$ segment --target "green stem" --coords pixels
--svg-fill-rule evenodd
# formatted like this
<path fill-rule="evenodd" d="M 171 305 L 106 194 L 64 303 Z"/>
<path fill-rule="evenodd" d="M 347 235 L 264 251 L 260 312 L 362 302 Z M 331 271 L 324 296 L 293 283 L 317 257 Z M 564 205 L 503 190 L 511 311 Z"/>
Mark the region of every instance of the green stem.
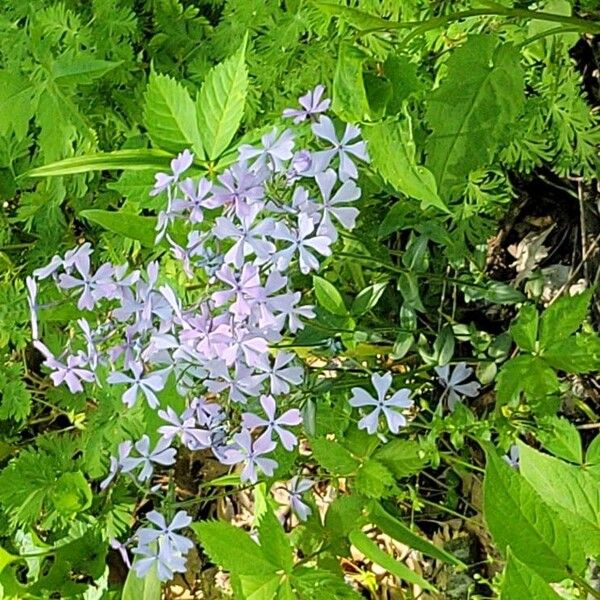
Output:
<path fill-rule="evenodd" d="M 570 571 L 570 576 L 577 585 L 587 592 L 588 595 L 598 600 L 600 600 L 600 592 L 594 588 L 580 576 L 574 572 Z"/>

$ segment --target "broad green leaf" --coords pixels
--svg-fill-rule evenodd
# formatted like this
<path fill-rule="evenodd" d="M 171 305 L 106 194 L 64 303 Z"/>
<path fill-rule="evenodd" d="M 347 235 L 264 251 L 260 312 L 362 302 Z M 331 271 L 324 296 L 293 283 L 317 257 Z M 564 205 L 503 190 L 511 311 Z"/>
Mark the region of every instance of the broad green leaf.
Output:
<path fill-rule="evenodd" d="M 388 282 L 382 282 L 373 284 L 361 290 L 352 303 L 351 310 L 352 315 L 357 316 L 363 315 L 374 307 L 378 302 L 387 286 Z"/>
<path fill-rule="evenodd" d="M 367 535 L 360 531 L 356 530 L 350 533 L 349 538 L 353 545 L 368 558 L 382 567 L 400 579 L 416 585 L 427 590 L 437 592 L 436 588 L 402 563 L 396 560 L 376 545 Z"/>
<path fill-rule="evenodd" d="M 280 569 L 289 574 L 293 567 L 293 559 L 292 548 L 281 524 L 271 509 L 269 507 L 259 520 L 258 530 L 261 548 L 266 559 Z"/>
<path fill-rule="evenodd" d="M 564 296 L 560 298 L 548 307 L 542 314 L 540 322 L 540 343 L 542 348 L 546 348 L 556 342 L 562 341 L 579 329 L 587 315 L 592 293 L 592 290 L 587 290 L 575 296 Z"/>
<path fill-rule="evenodd" d="M 531 569 L 523 562 L 519 560 L 510 552 L 508 552 L 508 558 L 501 587 L 500 600 L 515 600 L 519 599 L 536 600 L 560 600 L 561 598 L 536 572 Z"/>
<path fill-rule="evenodd" d="M 362 596 L 352 589 L 344 580 L 341 576 L 337 576 L 330 571 L 313 567 L 307 568 L 297 568 L 292 579 L 292 585 L 302 600 L 361 600 Z"/>
<path fill-rule="evenodd" d="M 389 492 L 395 482 L 394 478 L 390 471 L 379 461 L 372 459 L 367 459 L 359 467 L 356 475 L 355 484 L 355 489 L 362 495 L 369 498 L 381 498 L 389 495 Z"/>
<path fill-rule="evenodd" d="M 487 462 L 484 483 L 484 516 L 493 538 L 501 553 L 505 554 L 509 546 L 516 557 L 530 566 L 546 581 L 559 581 L 567 577 L 570 569 L 577 573 L 581 572 L 585 565 L 585 553 L 578 538 L 570 527 L 562 520 L 559 512 L 550 507 L 526 480 L 512 469 L 490 449 L 487 453 Z"/>
<path fill-rule="evenodd" d="M 275 598 L 280 585 L 281 575 L 273 574 L 269 575 L 238 575 L 244 600 L 272 600 Z"/>
<path fill-rule="evenodd" d="M 311 445 L 314 456 L 319 463 L 321 465 L 332 474 L 342 476 L 355 474 L 360 462 L 353 457 L 351 453 L 340 444 L 338 442 L 324 438 L 316 438 L 311 441 Z"/>
<path fill-rule="evenodd" d="M 28 125 L 35 112 L 35 100 L 34 102 L 35 91 L 33 86 L 29 80 L 12 71 L 4 70 L 0 70 L 0 135 L 4 135 L 13 131 L 19 140 L 25 138 L 28 130 Z"/>
<path fill-rule="evenodd" d="M 155 239 L 157 234 L 156 229 L 156 218 L 137 215 L 120 211 L 112 211 L 96 209 L 90 209 L 79 212 L 79 216 L 84 218 L 112 232 L 125 237 L 139 241 L 143 246 L 151 248 L 156 246 Z"/>
<path fill-rule="evenodd" d="M 239 127 L 243 115 L 248 85 L 248 75 L 245 60 L 247 38 L 243 42 L 237 53 L 212 69 L 208 74 L 204 82 L 196 102 L 197 125 L 203 142 L 205 151 L 208 159 L 213 160 L 219 157 L 228 147 Z"/>
<path fill-rule="evenodd" d="M 193 101 L 185 88 L 178 82 L 166 75 L 159 74 L 152 72 L 145 93 L 144 124 L 154 145 L 163 150 L 173 153 L 177 153 L 187 149 L 192 149 L 201 159 L 203 155 L 203 145 L 196 118 L 196 113 Z"/>
<path fill-rule="evenodd" d="M 161 596 L 161 584 L 158 578 L 156 568 L 151 568 L 143 578 L 138 578 L 134 569 L 130 570 L 124 585 L 122 595 L 122 600 L 160 600 Z"/>
<path fill-rule="evenodd" d="M 538 328 L 539 314 L 535 307 L 528 303 L 521 308 L 516 319 L 510 324 L 510 331 L 511 335 L 519 347 L 530 352 L 534 352 L 538 334 Z"/>
<path fill-rule="evenodd" d="M 543 421 L 544 429 L 539 429 L 537 433 L 537 437 L 545 448 L 557 457 L 579 464 L 583 463 L 583 454 L 581 444 L 581 439 L 578 430 L 571 422 L 564 418 L 553 416 Z"/>
<path fill-rule="evenodd" d="M 406 304 L 409 307 L 421 312 L 425 312 L 425 308 L 422 303 L 420 295 L 419 285 L 419 281 L 417 277 L 414 273 L 406 272 L 402 272 L 398 278 L 398 288 Z"/>
<path fill-rule="evenodd" d="M 411 198 L 419 199 L 423 208 L 432 206 L 447 214 L 448 209 L 437 193 L 437 186 L 433 175 L 426 167 L 417 164 L 416 155 L 416 147 L 413 139 L 410 121 L 406 118 L 399 122 L 390 119 L 365 128 L 363 134 L 368 143 L 368 150 L 374 167 L 393 188 Z"/>
<path fill-rule="evenodd" d="M 590 552 L 600 552 L 600 482 L 598 478 L 591 474 L 586 467 L 573 465 L 551 456 L 542 453 L 524 444 L 519 441 L 520 471 L 523 476 L 546 502 L 552 505 L 572 526 L 585 532 L 580 538 L 580 544 L 586 546 Z"/>
<path fill-rule="evenodd" d="M 420 81 L 417 75 L 418 67 L 417 63 L 411 62 L 408 56 L 404 55 L 391 55 L 385 62 L 383 66 L 384 74 L 391 83 L 392 87 L 392 96 L 387 105 L 387 113 L 391 115 L 398 114 L 402 111 L 404 101 L 412 95 L 419 92 L 424 88 L 424 84 Z"/>
<path fill-rule="evenodd" d="M 212 561 L 225 569 L 237 575 L 243 575 L 250 576 L 275 574 L 279 567 L 268 561 L 264 555 L 259 545 L 255 543 L 247 533 L 232 525 L 223 521 L 206 521 L 192 524 L 191 527 L 197 535 L 199 541 Z"/>
<path fill-rule="evenodd" d="M 89 485 L 81 471 L 63 473 L 58 479 L 56 486 L 50 495 L 50 499 L 55 510 L 64 517 L 70 517 L 90 507 L 92 502 L 92 493 Z"/>
<path fill-rule="evenodd" d="M 597 434 L 588 447 L 586 451 L 586 465 L 600 465 L 600 434 Z"/>
<path fill-rule="evenodd" d="M 103 152 L 69 158 L 45 165 L 26 172 L 23 177 L 37 177 L 60 176 L 96 171 L 113 170 L 168 170 L 172 156 L 164 151 L 153 149 L 134 149 L 130 150 L 121 150 L 110 152 Z"/>
<path fill-rule="evenodd" d="M 118 180 L 107 184 L 107 188 L 117 192 L 130 203 L 137 205 L 141 208 L 145 208 L 151 205 L 156 206 L 164 204 L 165 200 L 161 195 L 151 198 L 149 194 L 155 183 L 154 172 L 147 170 L 143 171 L 126 171 L 122 173 Z"/>
<path fill-rule="evenodd" d="M 510 285 L 506 283 L 498 281 L 490 282 L 482 295 L 487 301 L 498 304 L 513 304 L 523 302 L 526 298 L 524 294 Z"/>
<path fill-rule="evenodd" d="M 543 357 L 546 362 L 556 369 L 565 371 L 569 373 L 585 373 L 600 369 L 600 339 L 596 334 L 586 333 L 577 333 L 554 343 L 543 350 Z"/>
<path fill-rule="evenodd" d="M 419 444 L 413 441 L 401 439 L 392 439 L 378 449 L 374 455 L 375 458 L 386 466 L 398 478 L 406 477 L 420 471 L 426 462 L 421 458 Z"/>
<path fill-rule="evenodd" d="M 352 122 L 362 121 L 370 115 L 370 109 L 363 79 L 363 63 L 365 59 L 364 53 L 356 47 L 345 43 L 340 45 L 333 85 L 333 91 L 332 110 L 345 121 Z"/>
<path fill-rule="evenodd" d="M 524 104 L 524 77 L 520 62 L 520 51 L 512 45 L 498 42 L 498 37 L 489 35 L 471 35 L 462 46 L 452 52 L 446 64 L 447 73 L 442 82 L 427 98 L 426 118 L 432 132 L 427 141 L 428 156 L 427 165 L 436 178 L 440 195 L 444 200 L 457 198 L 466 184 L 470 172 L 487 164 L 496 150 L 506 128 L 512 125 L 521 112 Z"/>
<path fill-rule="evenodd" d="M 437 546 L 417 534 L 407 526 L 387 512 L 379 503 L 373 503 L 369 511 L 369 521 L 378 527 L 382 531 L 396 540 L 406 545 L 427 555 L 462 568 L 466 568 L 466 565 L 452 554 Z"/>
<path fill-rule="evenodd" d="M 87 56 L 74 56 L 69 54 L 65 54 L 56 59 L 52 66 L 52 77 L 56 83 L 71 85 L 89 83 L 102 76 L 121 65 L 123 61 L 108 61 Z"/>
<path fill-rule="evenodd" d="M 346 316 L 348 313 L 343 298 L 334 285 L 325 279 L 315 275 L 313 278 L 313 286 L 318 303 L 329 312 L 341 316 Z"/>

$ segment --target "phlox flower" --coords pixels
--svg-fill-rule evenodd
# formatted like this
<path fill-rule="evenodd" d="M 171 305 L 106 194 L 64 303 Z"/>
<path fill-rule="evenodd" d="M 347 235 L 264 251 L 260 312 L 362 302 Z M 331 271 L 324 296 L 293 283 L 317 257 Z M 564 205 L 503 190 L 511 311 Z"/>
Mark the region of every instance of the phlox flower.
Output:
<path fill-rule="evenodd" d="M 466 362 L 459 362 L 451 372 L 449 365 L 438 366 L 434 369 L 438 376 L 441 384 L 445 389 L 444 394 L 447 394 L 447 399 L 448 407 L 452 412 L 457 404 L 461 399 L 461 395 L 472 398 L 478 396 L 480 385 L 477 381 L 465 382 L 473 373 L 473 369 L 466 366 Z"/>
<path fill-rule="evenodd" d="M 189 219 L 191 223 L 201 223 L 204 218 L 203 209 L 206 205 L 207 199 L 212 190 L 212 183 L 205 178 L 201 178 L 196 185 L 190 177 L 179 184 L 179 188 L 185 195 L 185 199 L 174 199 L 172 203 L 172 210 L 178 212 L 189 211 Z"/>
<path fill-rule="evenodd" d="M 316 136 L 329 142 L 333 146 L 329 149 L 321 151 L 315 153 L 315 160 L 324 161 L 328 164 L 337 156 L 339 160 L 338 172 L 340 180 L 344 182 L 350 179 L 356 179 L 358 175 L 357 167 L 353 161 L 353 157 L 363 161 L 368 161 L 369 159 L 366 149 L 366 143 L 362 141 L 351 143 L 349 142 L 361 136 L 360 128 L 347 123 L 345 131 L 341 139 L 338 139 L 332 120 L 328 117 L 322 116 L 318 122 L 312 125 L 312 131 Z"/>
<path fill-rule="evenodd" d="M 174 183 L 178 181 L 180 177 L 193 163 L 193 154 L 191 154 L 189 150 L 184 150 L 174 159 L 170 163 L 172 173 L 170 174 L 160 172 L 155 175 L 155 184 L 150 194 L 152 197 L 158 195 Z"/>
<path fill-rule="evenodd" d="M 229 289 L 213 292 L 211 298 L 217 307 L 224 306 L 233 301 L 229 307 L 229 310 L 236 318 L 241 319 L 251 314 L 252 306 L 261 298 L 263 290 L 260 279 L 260 275 L 257 267 L 249 263 L 245 263 L 242 268 L 240 273 L 236 274 L 228 265 L 223 265 L 216 274 L 216 278 L 229 286 Z"/>
<path fill-rule="evenodd" d="M 276 354 L 273 364 L 266 357 L 257 365 L 259 370 L 265 374 L 259 376 L 262 380 L 268 378 L 269 380 L 270 394 L 275 395 L 288 394 L 290 391 L 290 385 L 298 385 L 302 382 L 303 376 L 303 368 L 296 366 L 287 366 L 296 356 L 292 353 L 288 353 L 281 351 Z"/>
<path fill-rule="evenodd" d="M 141 466 L 142 468 L 137 477 L 140 482 L 146 482 L 152 475 L 155 463 L 164 466 L 169 466 L 175 463 L 176 450 L 170 447 L 170 441 L 162 437 L 157 443 L 154 450 L 150 451 L 150 440 L 147 435 L 143 435 L 141 439 L 135 443 L 134 448 L 140 456 L 136 457 L 128 456 L 122 459 L 121 466 L 123 472 L 128 473 L 136 469 Z"/>
<path fill-rule="evenodd" d="M 72 393 L 82 392 L 83 388 L 82 381 L 89 382 L 95 381 L 95 374 L 91 371 L 82 367 L 86 364 L 85 360 L 81 355 L 73 356 L 68 356 L 66 364 L 57 360 L 46 346 L 38 340 L 34 340 L 34 345 L 45 357 L 44 365 L 53 371 L 49 374 L 55 386 L 57 386 L 64 382 Z"/>
<path fill-rule="evenodd" d="M 312 509 L 302 501 L 302 494 L 306 492 L 313 487 L 314 483 L 310 480 L 299 476 L 294 476 L 283 489 L 288 493 L 290 501 L 290 505 L 293 511 L 301 521 L 306 521 L 312 512 Z"/>
<path fill-rule="evenodd" d="M 174 437 L 179 437 L 184 446 L 192 450 L 196 450 L 204 448 L 209 448 L 211 444 L 211 436 L 210 431 L 197 428 L 194 416 L 185 413 L 181 417 L 174 411 L 172 407 L 167 407 L 167 410 L 158 410 L 158 415 L 169 424 L 158 427 L 158 431 L 164 439 L 171 443 Z"/>
<path fill-rule="evenodd" d="M 132 363 L 130 367 L 133 377 L 120 372 L 114 372 L 110 374 L 107 379 L 108 383 L 115 384 L 131 384 L 123 394 L 122 399 L 125 405 L 132 407 L 135 403 L 140 391 L 145 397 L 150 407 L 155 408 L 160 404 L 154 392 L 161 391 L 165 386 L 168 370 L 159 371 L 143 375 L 143 366 L 138 363 Z"/>
<path fill-rule="evenodd" d="M 331 99 L 321 99 L 325 90 L 324 86 L 319 84 L 315 88 L 299 98 L 299 103 L 303 109 L 296 109 L 288 108 L 283 111 L 283 116 L 294 119 L 293 123 L 298 124 L 306 119 L 327 111 L 331 103 Z"/>
<path fill-rule="evenodd" d="M 371 380 L 378 396 L 374 397 L 362 388 L 355 387 L 351 390 L 353 394 L 349 401 L 350 405 L 354 407 L 375 407 L 370 413 L 362 417 L 358 424 L 359 429 L 366 429 L 368 433 L 375 434 L 379 425 L 379 418 L 382 412 L 387 422 L 388 428 L 392 433 L 398 433 L 400 427 L 406 426 L 406 419 L 397 409 L 409 408 L 413 405 L 409 389 L 402 389 L 394 393 L 390 398 L 385 399 L 392 382 L 392 376 L 389 372 L 383 375 L 373 374 Z"/>
<path fill-rule="evenodd" d="M 253 443 L 250 433 L 247 429 L 242 429 L 242 431 L 234 436 L 234 444 L 225 449 L 221 461 L 225 464 L 233 465 L 244 462 L 245 464 L 240 477 L 242 482 L 256 483 L 258 480 L 258 472 L 260 471 L 271 477 L 278 463 L 274 460 L 263 456 L 275 449 L 276 443 L 263 436 Z"/>
<path fill-rule="evenodd" d="M 282 171 L 284 162 L 290 160 L 293 155 L 292 150 L 294 146 L 294 136 L 291 130 L 287 129 L 278 137 L 277 129 L 274 127 L 272 131 L 262 136 L 261 141 L 262 147 L 256 147 L 246 144 L 242 145 L 239 149 L 239 154 L 240 160 L 246 162 L 255 159 L 250 168 L 256 170 L 263 168 L 268 168 L 276 172 Z"/>
<path fill-rule="evenodd" d="M 297 437 L 286 429 L 283 428 L 298 425 L 303 421 L 299 409 L 291 409 L 287 411 L 280 416 L 276 418 L 276 403 L 273 397 L 269 395 L 262 395 L 260 398 L 260 403 L 266 415 L 266 419 L 255 414 L 251 413 L 243 413 L 242 418 L 243 426 L 248 429 L 260 427 L 264 427 L 265 431 L 260 436 L 257 441 L 266 440 L 271 441 L 273 433 L 278 436 L 283 446 L 286 450 L 291 451 L 297 443 Z"/>

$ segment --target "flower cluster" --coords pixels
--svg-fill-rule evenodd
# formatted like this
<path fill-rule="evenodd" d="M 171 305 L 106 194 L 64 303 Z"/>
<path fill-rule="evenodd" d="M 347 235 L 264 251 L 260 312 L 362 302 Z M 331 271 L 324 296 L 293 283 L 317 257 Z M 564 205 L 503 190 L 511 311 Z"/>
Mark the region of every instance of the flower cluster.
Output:
<path fill-rule="evenodd" d="M 285 114 L 300 125 L 302 137 L 316 140 L 317 149 L 296 148 L 298 138 L 291 129 L 272 129 L 257 146 L 241 145 L 238 161 L 214 180 L 190 177 L 194 156 L 185 150 L 171 162 L 171 173 L 157 173 L 152 195 L 165 197 L 165 204 L 157 219 L 156 244 L 167 244 L 186 277 L 194 281 L 187 291 L 163 283 L 156 261 L 141 269 L 107 263 L 92 269 L 92 247 L 87 243 L 53 260 L 28 280 L 34 335 L 37 339 L 37 283 L 51 277 L 59 289 L 75 298 L 80 311 L 92 311 L 104 317 L 93 324 L 88 317 L 77 320 L 80 335 L 73 337 L 62 353 L 56 355 L 39 340 L 35 340 L 55 385 L 66 384 L 72 393 L 82 392 L 85 383 L 114 386 L 128 408 L 145 402 L 145 410 L 155 411 L 165 424 L 135 440 L 122 441 L 100 488 L 105 489 L 122 473 L 143 484 L 151 480 L 154 469 L 175 464 L 178 446 L 212 452 L 223 465 L 241 465 L 241 481 L 255 483 L 261 474 L 272 476 L 279 463 L 270 455 L 279 445 L 288 452 L 299 443 L 292 429 L 302 423 L 299 409 L 290 406 L 289 391 L 303 381 L 304 370 L 294 354 L 276 349 L 285 336 L 296 332 L 315 315 L 312 306 L 301 304 L 301 292 L 293 287 L 291 276 L 295 270 L 305 274 L 318 269 L 339 237 L 338 228 L 353 229 L 358 213 L 357 161 L 369 159 L 358 128 L 348 124 L 339 136 L 332 120 L 323 114 L 329 106 L 321 86 L 300 99 L 302 110 L 288 109 Z M 189 542 L 172 531 L 187 526 L 189 517 L 180 511 L 169 526 L 159 512 L 147 516 L 158 529 L 141 528 L 137 535 L 136 568 L 141 575 L 155 563 L 162 580 L 183 569 Z M 301 519 L 311 513 L 299 496 L 310 488 L 310 481 L 295 479 L 290 483 L 290 502 Z M 182 412 L 161 403 L 160 393 L 171 385 L 186 402 Z"/>

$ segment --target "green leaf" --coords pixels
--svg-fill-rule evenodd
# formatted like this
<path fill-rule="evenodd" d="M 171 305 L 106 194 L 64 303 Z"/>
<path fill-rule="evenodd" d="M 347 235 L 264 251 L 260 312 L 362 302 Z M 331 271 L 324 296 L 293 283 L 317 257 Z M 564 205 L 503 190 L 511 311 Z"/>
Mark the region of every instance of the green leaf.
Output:
<path fill-rule="evenodd" d="M 560 600 L 561 598 L 537 573 L 528 567 L 525 563 L 520 561 L 510 552 L 508 552 L 508 558 L 501 587 L 500 600 L 514 600 L 522 598 L 529 600 Z"/>
<path fill-rule="evenodd" d="M 341 18 L 354 27 L 360 30 L 384 28 L 385 29 L 389 28 L 390 22 L 387 20 L 360 10 L 333 3 L 316 0 L 313 2 L 324 14 Z"/>
<path fill-rule="evenodd" d="M 586 333 L 579 333 L 555 342 L 543 350 L 543 357 L 546 362 L 556 369 L 565 371 L 568 373 L 585 373 L 598 370 L 600 367 L 600 339 L 596 334 Z"/>
<path fill-rule="evenodd" d="M 56 83 L 69 85 L 89 83 L 102 76 L 121 65 L 123 61 L 108 61 L 83 55 L 79 56 L 75 56 L 68 54 L 64 54 L 55 60 L 52 66 L 52 74 L 53 78 Z"/>
<path fill-rule="evenodd" d="M 228 147 L 239 127 L 243 115 L 248 85 L 248 75 L 245 60 L 247 37 L 236 54 L 215 67 L 208 73 L 196 102 L 197 123 L 208 159 L 213 160 L 219 157 Z"/>
<path fill-rule="evenodd" d="M 164 151 L 153 149 L 132 149 L 98 153 L 74 157 L 62 160 L 33 169 L 24 173 L 22 177 L 38 177 L 59 176 L 107 170 L 168 170 L 172 156 Z"/>
<path fill-rule="evenodd" d="M 314 275 L 313 278 L 313 285 L 316 297 L 319 304 L 328 311 L 333 314 L 341 316 L 347 316 L 348 312 L 343 299 L 341 295 L 332 283 L 321 277 Z"/>
<path fill-rule="evenodd" d="M 153 187 L 155 180 L 153 171 L 146 170 L 142 171 L 126 171 L 122 173 L 118 180 L 107 184 L 107 188 L 116 191 L 127 201 L 138 205 L 142 208 L 148 208 L 152 205 L 164 204 L 164 199 L 160 195 L 152 198 L 149 194 Z"/>
<path fill-rule="evenodd" d="M 289 574 L 293 567 L 293 559 L 292 548 L 281 524 L 271 509 L 267 509 L 259 521 L 258 530 L 261 548 L 264 556 L 268 561 Z"/>
<path fill-rule="evenodd" d="M 89 485 L 81 471 L 63 473 L 58 480 L 55 488 L 50 495 L 50 499 L 56 511 L 60 514 L 66 517 L 70 517 L 90 507 L 92 502 L 92 493 Z"/>
<path fill-rule="evenodd" d="M 355 298 L 351 307 L 351 314 L 355 316 L 361 316 L 376 306 L 387 286 L 389 282 L 382 282 L 373 284 L 363 289 Z"/>
<path fill-rule="evenodd" d="M 178 82 L 166 75 L 159 74 L 152 72 L 145 93 L 144 124 L 154 145 L 163 150 L 173 153 L 177 153 L 190 148 L 201 158 L 203 157 L 203 145 L 196 118 L 196 112 L 193 101 L 185 88 Z"/>
<path fill-rule="evenodd" d="M 134 569 L 130 570 L 124 585 L 122 595 L 122 600 L 160 600 L 161 596 L 161 584 L 158 577 L 156 568 L 151 568 L 143 578 L 138 578 Z"/>
<path fill-rule="evenodd" d="M 292 582 L 294 588 L 302 600 L 361 600 L 362 596 L 352 589 L 341 577 L 323 569 L 312 567 L 310 568 L 300 568 L 295 570 Z"/>
<path fill-rule="evenodd" d="M 411 62 L 408 56 L 404 55 L 391 55 L 385 62 L 383 66 L 384 74 L 391 83 L 392 87 L 392 96 L 387 105 L 387 110 L 388 114 L 399 114 L 402 110 L 404 101 L 411 96 L 419 92 L 424 88 L 424 84 L 418 78 L 418 67 L 417 63 Z"/>
<path fill-rule="evenodd" d="M 566 419 L 553 416 L 545 420 L 543 424 L 546 428 L 538 430 L 537 434 L 538 438 L 544 447 L 557 457 L 579 464 L 583 463 L 583 455 L 580 436 L 576 427 Z"/>
<path fill-rule="evenodd" d="M 244 600 L 274 600 L 280 585 L 281 576 L 276 574 L 270 575 L 244 575 L 238 576 Z"/>
<path fill-rule="evenodd" d="M 35 93 L 34 87 L 28 79 L 14 72 L 6 70 L 0 70 L 0 135 L 5 135 L 13 131 L 19 140 L 24 139 L 27 133 L 29 122 L 35 113 L 35 103 L 34 99 Z"/>
<path fill-rule="evenodd" d="M 332 474 L 341 476 L 354 475 L 359 466 L 359 461 L 355 459 L 349 451 L 345 449 L 342 445 L 335 441 L 324 438 L 314 438 L 311 442 L 313 453 L 319 464 Z"/>
<path fill-rule="evenodd" d="M 410 197 L 421 201 L 422 208 L 432 206 L 448 214 L 448 209 L 437 193 L 437 188 L 434 176 L 427 168 L 417 164 L 416 157 L 416 148 L 412 135 L 412 130 L 410 120 L 406 118 L 399 122 L 388 119 L 375 125 L 364 128 L 364 136 L 368 143 L 368 150 L 374 167 L 387 182 L 396 190 Z"/>
<path fill-rule="evenodd" d="M 509 545 L 515 556 L 530 566 L 546 581 L 559 581 L 567 577 L 570 569 L 580 574 L 585 565 L 585 555 L 580 541 L 569 526 L 565 524 L 558 512 L 551 508 L 526 480 L 512 469 L 490 449 L 487 453 L 487 462 L 484 483 L 484 516 L 490 531 L 501 553 L 505 554 Z"/>
<path fill-rule="evenodd" d="M 378 449 L 374 455 L 375 458 L 382 463 L 398 478 L 403 478 L 418 472 L 423 468 L 425 461 L 420 455 L 420 448 L 418 442 L 401 439 L 392 439 Z"/>
<path fill-rule="evenodd" d="M 597 434 L 596 436 L 589 445 L 586 451 L 586 465 L 600 465 L 600 434 Z"/>
<path fill-rule="evenodd" d="M 443 549 L 436 546 L 424 538 L 418 535 L 407 526 L 387 512 L 379 503 L 373 503 L 369 511 L 369 521 L 378 527 L 382 531 L 396 540 L 406 545 L 427 555 L 461 568 L 468 568 L 465 564 L 453 555 Z"/>
<path fill-rule="evenodd" d="M 600 481 L 584 467 L 569 464 L 556 458 L 537 451 L 519 441 L 520 471 L 523 476 L 542 498 L 555 509 L 573 527 L 582 531 L 579 543 L 587 548 L 589 552 L 596 553 L 600 552 Z"/>
<path fill-rule="evenodd" d="M 389 495 L 389 491 L 395 483 L 391 473 L 382 463 L 372 459 L 366 459 L 360 466 L 357 472 L 355 482 L 355 488 L 360 494 L 370 498 L 381 498 Z"/>
<path fill-rule="evenodd" d="M 562 341 L 579 329 L 586 317 L 592 295 L 591 289 L 574 296 L 564 296 L 560 298 L 546 309 L 542 314 L 540 322 L 540 343 L 543 348 L 547 348 L 553 343 Z"/>
<path fill-rule="evenodd" d="M 346 43 L 340 45 L 333 85 L 333 91 L 332 110 L 345 121 L 352 122 L 362 121 L 370 115 L 370 108 L 363 78 L 363 63 L 365 59 L 364 53 L 356 47 Z"/>
<path fill-rule="evenodd" d="M 254 542 L 248 534 L 236 527 L 223 521 L 205 521 L 200 523 L 195 523 L 191 526 L 208 555 L 214 563 L 237 575 L 246 575 L 250 576 L 274 574 L 280 567 L 271 563 L 264 555 L 260 546 Z"/>
<path fill-rule="evenodd" d="M 471 171 L 486 165 L 496 150 L 505 129 L 512 125 L 521 112 L 524 104 L 524 77 L 520 62 L 520 51 L 510 44 L 498 43 L 497 36 L 473 35 L 468 37 L 466 42 L 452 53 L 446 64 L 447 74 L 440 86 L 428 95 L 426 117 L 432 132 L 427 141 L 428 156 L 427 165 L 435 176 L 440 196 L 445 199 L 454 199 L 460 194 Z"/>
<path fill-rule="evenodd" d="M 539 315 L 535 307 L 528 303 L 521 308 L 516 319 L 512 323 L 510 327 L 510 334 L 520 348 L 532 352 L 535 350 L 536 343 L 538 335 L 538 327 Z"/>
<path fill-rule="evenodd" d="M 96 209 L 90 209 L 79 212 L 79 216 L 84 218 L 102 227 L 107 230 L 122 236 L 139 241 L 145 247 L 152 248 L 156 246 L 155 239 L 157 234 L 156 229 L 156 218 L 136 215 L 122 211 L 112 211 Z"/>
<path fill-rule="evenodd" d="M 369 559 L 378 564 L 397 577 L 401 580 L 417 585 L 422 588 L 431 591 L 437 592 L 436 588 L 426 581 L 420 576 L 400 562 L 395 560 L 379 547 L 361 531 L 355 530 L 350 533 L 349 538 L 352 544 Z"/>
<path fill-rule="evenodd" d="M 15 555 L 11 554 L 5 550 L 0 545 L 0 573 L 10 564 L 19 559 L 19 557 Z"/>

